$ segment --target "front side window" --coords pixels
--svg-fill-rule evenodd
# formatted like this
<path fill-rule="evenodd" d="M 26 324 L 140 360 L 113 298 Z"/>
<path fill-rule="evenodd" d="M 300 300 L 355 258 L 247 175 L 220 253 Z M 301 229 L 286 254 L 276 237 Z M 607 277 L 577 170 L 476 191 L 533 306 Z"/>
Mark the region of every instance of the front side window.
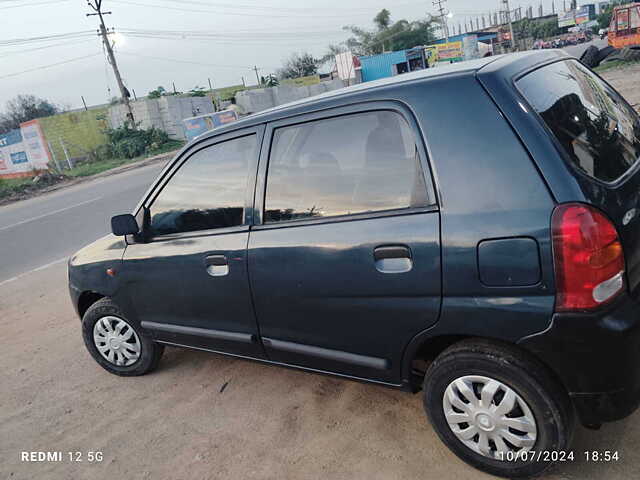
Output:
<path fill-rule="evenodd" d="M 612 182 L 618 179 L 634 165 L 640 157 L 640 119 L 635 111 L 612 89 L 579 62 L 571 60 L 556 63 L 543 67 L 525 76 L 517 82 L 522 93 L 531 105 L 541 116 L 560 144 L 572 163 L 585 174 L 605 182 Z"/>
<path fill-rule="evenodd" d="M 242 225 L 249 169 L 257 155 L 257 139 L 255 135 L 249 135 L 204 148 L 190 156 L 164 187 L 150 207 L 151 221 L 150 229 L 152 235 L 161 235 L 214 229 Z"/>
<path fill-rule="evenodd" d="M 344 215 L 427 206 L 429 202 L 415 137 L 411 128 L 402 116 L 392 111 L 375 111 L 342 116 L 277 129 L 274 134 L 268 169 L 265 202 L 265 222 L 273 222 Z"/>
<path fill-rule="evenodd" d="M 622 10 L 618 11 L 617 16 L 617 29 L 618 31 L 623 30 L 627 30 L 629 27 L 629 9 L 624 9 L 626 10 Z"/>
<path fill-rule="evenodd" d="M 640 7 L 632 7 L 630 10 L 630 27 L 631 29 L 635 29 L 640 28 Z"/>

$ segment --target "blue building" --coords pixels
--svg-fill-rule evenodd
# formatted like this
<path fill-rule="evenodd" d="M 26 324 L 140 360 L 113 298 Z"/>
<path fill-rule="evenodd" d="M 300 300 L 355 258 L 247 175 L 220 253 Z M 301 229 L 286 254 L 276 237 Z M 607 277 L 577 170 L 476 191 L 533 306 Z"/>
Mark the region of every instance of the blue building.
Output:
<path fill-rule="evenodd" d="M 390 52 L 376 55 L 360 57 L 361 67 L 362 81 L 365 82 L 388 77 L 417 70 L 428 68 L 424 47 L 416 47 L 412 49 Z"/>

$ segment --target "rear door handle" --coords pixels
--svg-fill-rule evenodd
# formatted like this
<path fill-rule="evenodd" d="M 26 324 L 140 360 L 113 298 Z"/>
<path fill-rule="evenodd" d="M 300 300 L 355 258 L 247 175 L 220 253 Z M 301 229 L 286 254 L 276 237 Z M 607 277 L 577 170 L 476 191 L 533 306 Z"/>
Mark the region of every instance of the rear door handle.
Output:
<path fill-rule="evenodd" d="M 229 270 L 228 262 L 226 256 L 221 254 L 211 255 L 205 257 L 205 266 L 208 274 L 212 276 L 224 276 L 228 274 Z"/>
<path fill-rule="evenodd" d="M 375 248 L 373 253 L 376 269 L 382 273 L 405 273 L 411 271 L 413 265 L 411 251 L 409 247 L 404 245 L 396 245 L 392 246 L 382 246 Z"/>

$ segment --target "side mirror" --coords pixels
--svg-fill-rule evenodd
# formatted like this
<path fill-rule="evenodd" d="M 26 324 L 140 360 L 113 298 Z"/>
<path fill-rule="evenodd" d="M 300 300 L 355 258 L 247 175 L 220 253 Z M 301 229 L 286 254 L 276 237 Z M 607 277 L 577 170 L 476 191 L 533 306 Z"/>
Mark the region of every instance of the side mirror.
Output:
<path fill-rule="evenodd" d="M 133 235 L 138 233 L 140 229 L 136 220 L 134 216 L 130 214 L 125 214 L 121 215 L 118 215 L 111 218 L 111 225 L 112 233 L 117 236 Z"/>

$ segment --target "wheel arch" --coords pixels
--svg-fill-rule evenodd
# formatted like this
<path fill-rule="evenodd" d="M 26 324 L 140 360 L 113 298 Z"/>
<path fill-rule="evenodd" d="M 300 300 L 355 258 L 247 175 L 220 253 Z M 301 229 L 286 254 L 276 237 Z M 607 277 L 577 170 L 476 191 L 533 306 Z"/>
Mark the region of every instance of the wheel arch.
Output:
<path fill-rule="evenodd" d="M 418 361 L 431 362 L 444 351 L 455 344 L 467 340 L 475 340 L 491 342 L 496 345 L 504 345 L 517 350 L 530 359 L 538 363 L 554 381 L 561 385 L 564 391 L 568 396 L 568 391 L 555 369 L 533 352 L 518 343 L 495 337 L 488 337 L 475 335 L 455 334 L 438 334 L 428 331 L 424 331 L 415 336 L 406 348 L 403 356 L 402 375 L 402 382 L 414 393 L 421 390 L 425 372 L 416 372 L 415 366 Z"/>
<path fill-rule="evenodd" d="M 105 295 L 94 291 L 88 290 L 82 292 L 78 298 L 77 307 L 78 313 L 81 319 L 83 318 L 85 313 L 93 304 L 107 296 Z"/>

